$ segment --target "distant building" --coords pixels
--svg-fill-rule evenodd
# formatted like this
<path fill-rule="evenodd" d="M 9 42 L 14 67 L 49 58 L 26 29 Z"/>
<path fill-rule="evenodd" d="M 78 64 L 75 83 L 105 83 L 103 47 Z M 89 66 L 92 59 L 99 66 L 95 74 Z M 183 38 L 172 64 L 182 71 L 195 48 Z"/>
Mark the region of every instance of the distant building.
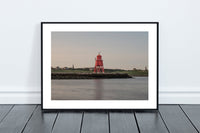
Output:
<path fill-rule="evenodd" d="M 64 67 L 63 70 L 67 70 L 68 68 L 69 67 Z"/>
<path fill-rule="evenodd" d="M 145 65 L 145 71 L 148 71 L 148 69 Z"/>
<path fill-rule="evenodd" d="M 135 71 L 138 69 L 134 68 L 132 69 Z"/>
<path fill-rule="evenodd" d="M 74 63 L 72 66 L 72 69 L 74 69 Z"/>
<path fill-rule="evenodd" d="M 58 66 L 55 68 L 58 70 L 61 68 Z"/>

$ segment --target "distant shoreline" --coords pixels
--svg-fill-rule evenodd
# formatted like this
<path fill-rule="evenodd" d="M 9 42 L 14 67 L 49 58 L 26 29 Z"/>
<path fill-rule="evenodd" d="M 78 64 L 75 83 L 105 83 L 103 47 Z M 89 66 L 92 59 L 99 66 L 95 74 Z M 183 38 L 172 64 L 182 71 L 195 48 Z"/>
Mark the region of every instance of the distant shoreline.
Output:
<path fill-rule="evenodd" d="M 100 74 L 94 73 L 66 73 L 59 72 L 55 73 L 51 73 L 51 78 L 52 80 L 59 79 L 57 80 L 68 79 L 111 79 L 126 78 L 133 78 L 133 77 L 125 73 L 98 73 Z"/>
<path fill-rule="evenodd" d="M 105 72 L 104 74 L 127 74 L 130 76 L 135 77 L 148 77 L 148 70 L 144 70 L 136 69 L 131 70 L 115 69 L 104 69 L 104 73 Z M 69 68 L 65 69 L 61 68 L 52 68 L 51 71 L 51 73 L 62 73 L 77 74 L 95 74 L 93 73 L 94 69 L 92 68 Z"/>

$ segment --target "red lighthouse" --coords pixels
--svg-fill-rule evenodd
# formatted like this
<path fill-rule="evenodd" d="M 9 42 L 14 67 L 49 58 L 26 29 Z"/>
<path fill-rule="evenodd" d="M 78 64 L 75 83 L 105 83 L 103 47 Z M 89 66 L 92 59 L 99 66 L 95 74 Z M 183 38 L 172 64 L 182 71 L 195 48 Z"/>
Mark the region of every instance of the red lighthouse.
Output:
<path fill-rule="evenodd" d="M 104 70 L 102 56 L 101 57 L 100 52 L 95 59 L 95 62 L 94 73 L 104 73 Z"/>

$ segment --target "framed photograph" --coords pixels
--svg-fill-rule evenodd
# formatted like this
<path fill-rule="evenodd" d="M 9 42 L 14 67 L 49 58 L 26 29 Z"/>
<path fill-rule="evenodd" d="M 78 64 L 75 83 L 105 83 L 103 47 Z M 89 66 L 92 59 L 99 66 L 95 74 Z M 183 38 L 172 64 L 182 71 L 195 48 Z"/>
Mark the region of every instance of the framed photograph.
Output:
<path fill-rule="evenodd" d="M 41 22 L 41 56 L 42 93 L 42 97 L 41 101 L 43 110 L 77 109 L 115 109 L 156 110 L 158 107 L 158 22 Z"/>

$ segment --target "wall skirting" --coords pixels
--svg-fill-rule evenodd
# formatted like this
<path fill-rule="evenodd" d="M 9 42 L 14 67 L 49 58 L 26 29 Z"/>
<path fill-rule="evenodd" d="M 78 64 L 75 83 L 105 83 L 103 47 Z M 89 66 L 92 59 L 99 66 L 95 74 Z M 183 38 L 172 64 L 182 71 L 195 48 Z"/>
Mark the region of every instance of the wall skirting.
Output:
<path fill-rule="evenodd" d="M 200 91 L 190 89 L 193 91 L 174 91 L 170 90 L 166 91 L 160 91 L 159 94 L 159 103 L 162 104 L 200 104 Z M 40 91 L 0 91 L 0 104 L 40 104 L 41 102 L 41 95 Z"/>
<path fill-rule="evenodd" d="M 8 91 L 10 92 L 0 92 L 0 104 L 40 104 L 41 102 L 41 95 L 40 91 L 34 91 L 36 92 L 31 91 L 23 92 L 19 91 L 21 92 L 12 92 Z"/>
<path fill-rule="evenodd" d="M 200 91 L 196 92 L 180 92 L 170 91 L 172 92 L 166 91 L 168 92 L 159 92 L 159 103 L 162 104 L 200 104 Z"/>

